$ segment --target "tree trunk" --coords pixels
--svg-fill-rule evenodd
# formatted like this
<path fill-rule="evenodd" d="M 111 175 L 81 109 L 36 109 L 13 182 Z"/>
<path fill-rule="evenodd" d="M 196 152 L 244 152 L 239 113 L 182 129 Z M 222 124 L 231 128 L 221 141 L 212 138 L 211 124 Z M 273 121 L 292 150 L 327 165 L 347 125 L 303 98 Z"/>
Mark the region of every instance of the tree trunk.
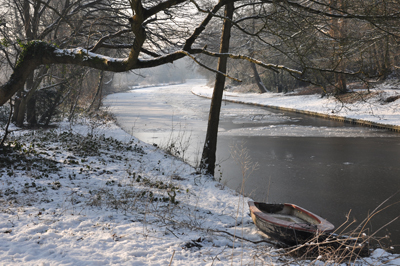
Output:
<path fill-rule="evenodd" d="M 225 76 L 218 73 L 216 77 L 209 115 L 206 137 L 201 160 L 200 168 L 209 174 L 214 175 L 215 164 L 216 160 L 217 136 L 218 132 L 219 118 L 224 87 L 225 85 Z M 234 3 L 231 2 L 225 5 L 225 16 L 220 45 L 220 53 L 228 53 L 231 34 L 231 22 L 234 10 Z M 226 73 L 227 63 L 227 57 L 221 57 L 218 61 L 218 71 L 222 73 Z"/>
<path fill-rule="evenodd" d="M 43 67 L 38 71 L 36 77 L 33 72 L 28 78 L 25 85 L 27 93 L 23 97 L 20 102 L 17 118 L 15 122 L 17 126 L 22 126 L 26 116 L 29 126 L 33 127 L 37 125 L 36 99 L 36 92 L 44 76 L 47 72 L 49 68 Z"/>
<path fill-rule="evenodd" d="M 102 92 L 101 94 L 102 89 L 102 85 L 104 76 L 104 72 L 102 69 L 99 74 L 99 79 L 97 88 L 96 93 L 92 101 L 92 102 L 86 111 L 87 112 L 89 112 L 95 103 L 96 101 L 96 99 L 98 99 L 98 103 L 95 109 L 96 111 L 100 108 L 101 102 L 101 98 Z"/>
<path fill-rule="evenodd" d="M 250 62 L 251 69 L 252 69 L 255 81 L 261 93 L 265 93 L 269 91 L 267 89 L 264 85 L 261 79 L 257 70 L 256 64 L 252 62 Z M 255 57 L 254 46 L 254 41 L 252 37 L 250 40 L 251 41 L 250 46 L 249 52 L 251 57 Z M 255 34 L 256 30 L 255 29 L 255 20 L 253 20 L 252 23 L 252 34 Z M 253 4 L 253 15 L 255 15 L 256 14 L 255 7 Z"/>
<path fill-rule="evenodd" d="M 253 74 L 257 85 L 261 93 L 265 93 L 268 92 L 268 91 L 264 85 L 258 73 L 256 66 L 252 61 L 250 64 L 253 71 Z"/>
<path fill-rule="evenodd" d="M 37 94 L 35 90 L 30 97 L 27 100 L 26 105 L 27 103 L 26 109 L 27 121 L 30 127 L 33 127 L 37 125 L 36 106 L 36 96 Z"/>
<path fill-rule="evenodd" d="M 79 84 L 78 89 L 75 96 L 74 102 L 73 103 L 71 98 L 71 102 L 70 113 L 68 118 L 68 122 L 71 122 L 73 117 L 75 113 L 76 108 L 78 104 L 82 90 L 82 84 L 83 80 L 88 72 L 87 72 L 80 76 L 80 80 Z"/>
<path fill-rule="evenodd" d="M 386 80 L 389 75 L 391 71 L 390 55 L 389 38 L 387 35 L 384 40 L 385 44 L 385 50 L 382 52 L 384 53 L 383 58 L 382 66 L 379 74 L 380 74 L 382 80 Z"/>
<path fill-rule="evenodd" d="M 34 73 L 32 72 L 28 77 L 26 81 L 25 88 L 25 90 L 21 90 L 20 98 L 18 104 L 18 110 L 16 110 L 15 120 L 15 124 L 20 127 L 22 127 L 24 123 L 26 115 L 27 105 L 29 101 L 29 97 L 27 96 L 28 94 L 24 92 L 27 91 L 29 92 L 32 89 L 33 85 Z"/>
<path fill-rule="evenodd" d="M 0 148 L 3 147 L 5 140 L 6 140 L 9 133 L 9 126 L 12 119 L 13 107 L 11 99 L 10 101 L 10 112 L 7 122 L 6 126 L 4 130 L 4 135 L 0 143 Z"/>
<path fill-rule="evenodd" d="M 344 71 L 346 67 L 344 60 L 343 49 L 344 42 L 346 37 L 346 24 L 345 20 L 335 18 L 331 20 L 332 25 L 331 36 L 339 43 L 339 47 L 334 54 L 334 60 L 338 62 L 337 70 L 340 72 Z M 336 73 L 334 74 L 335 88 L 335 94 L 343 94 L 347 92 L 346 76 L 342 73 Z M 337 1 L 331 0 L 330 3 L 331 6 L 338 9 L 345 9 L 346 2 L 345 4 L 342 0 Z"/>
<path fill-rule="evenodd" d="M 336 73 L 335 76 L 335 80 L 336 94 L 342 94 L 347 92 L 347 87 L 346 78 L 344 74 L 340 73 Z"/>
<path fill-rule="evenodd" d="M 19 127 L 22 127 L 25 119 L 26 109 L 26 98 L 24 97 L 20 99 L 18 110 L 16 118 L 15 125 Z"/>
<path fill-rule="evenodd" d="M 16 123 L 18 116 L 19 107 L 21 103 L 22 98 L 22 94 L 23 92 L 21 89 L 16 95 L 15 101 L 13 106 L 14 112 L 13 110 L 12 120 L 10 120 L 14 123 Z"/>
<path fill-rule="evenodd" d="M 100 88 L 100 92 L 98 98 L 98 102 L 97 106 L 95 110 L 98 111 L 100 109 L 102 102 L 103 92 L 102 94 L 103 90 L 103 85 L 101 85 Z"/>
<path fill-rule="evenodd" d="M 23 7 L 24 27 L 24 31 L 26 38 L 28 41 L 32 40 L 31 22 L 30 9 L 30 5 L 29 1 L 25 0 L 23 2 Z M 22 127 L 25 119 L 27 105 L 27 101 L 26 96 L 23 90 L 22 89 L 21 98 L 21 99 L 18 106 L 18 110 L 16 114 L 16 118 L 15 123 L 17 126 Z M 27 90 L 31 89 L 33 82 L 33 71 L 28 77 L 26 81 L 25 88 L 29 89 Z"/>

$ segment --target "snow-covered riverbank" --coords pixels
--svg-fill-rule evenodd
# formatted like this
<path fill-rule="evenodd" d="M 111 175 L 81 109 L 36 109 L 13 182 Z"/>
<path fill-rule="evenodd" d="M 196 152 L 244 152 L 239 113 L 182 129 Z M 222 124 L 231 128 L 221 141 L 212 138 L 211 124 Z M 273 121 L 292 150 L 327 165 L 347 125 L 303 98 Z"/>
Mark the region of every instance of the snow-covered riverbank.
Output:
<path fill-rule="evenodd" d="M 364 121 L 368 124 L 391 127 L 398 131 L 400 130 L 400 100 L 388 101 L 390 97 L 395 98 L 400 95 L 400 85 L 397 80 L 378 85 L 370 90 L 371 94 L 362 94 L 362 91 L 355 91 L 354 95 L 358 102 L 348 103 L 339 101 L 332 97 L 322 97 L 318 94 L 310 95 L 300 95 L 277 93 L 267 93 L 263 94 L 253 93 L 237 93 L 224 91 L 224 95 L 223 99 L 229 101 L 273 107 L 302 111 L 305 113 L 312 113 L 335 118 L 344 118 Z M 197 95 L 210 98 L 212 95 L 212 88 L 204 85 L 193 88 L 192 92 Z"/>
<path fill-rule="evenodd" d="M 237 237 L 255 241 L 263 239 L 248 215 L 247 203 L 248 199 L 214 181 L 210 177 L 196 174 L 193 168 L 152 145 L 144 143 L 125 133 L 112 122 L 106 124 L 83 120 L 75 125 L 60 124 L 58 129 L 32 132 L 14 131 L 13 155 L 0 155 L 0 265 L 309 265 L 311 261 L 300 261 L 295 258 L 282 256 L 281 251 L 265 243 L 254 244 Z M 358 261 L 362 265 L 379 264 L 400 265 L 400 258 L 378 249 L 373 252 L 371 257 Z M 282 95 L 261 96 L 271 102 L 285 101 Z M 260 95 L 244 95 L 234 94 L 230 96 L 259 100 Z M 210 89 L 206 87 L 196 87 L 197 93 L 210 93 Z M 300 109 L 298 97 L 291 107 Z M 323 261 L 315 261 L 315 265 L 325 265 Z M 305 102 L 310 96 L 302 96 Z M 285 106 L 290 106 L 288 101 Z"/>
<path fill-rule="evenodd" d="M 64 124 L 52 131 L 36 132 L 17 140 L 14 144 L 23 145 L 18 153 L 26 159 L 13 161 L 10 167 L 2 167 L 0 181 L 0 265 L 168 265 L 172 259 L 172 265 L 224 265 L 228 263 L 239 264 L 241 260 L 246 262 L 253 261 L 253 256 L 269 257 L 277 253 L 269 247 L 259 246 L 236 240 L 227 234 L 214 232 L 209 230 L 222 230 L 254 240 L 261 240 L 245 211 L 240 208 L 246 200 L 230 190 L 222 187 L 207 176 L 197 175 L 192 167 L 152 146 L 138 141 L 111 123 L 104 127 L 94 128 L 95 137 L 86 134 L 94 129 L 87 124 L 69 126 Z M 244 226 L 236 229 L 235 224 L 243 222 Z M 6 162 L 7 154 L 0 159 Z"/>

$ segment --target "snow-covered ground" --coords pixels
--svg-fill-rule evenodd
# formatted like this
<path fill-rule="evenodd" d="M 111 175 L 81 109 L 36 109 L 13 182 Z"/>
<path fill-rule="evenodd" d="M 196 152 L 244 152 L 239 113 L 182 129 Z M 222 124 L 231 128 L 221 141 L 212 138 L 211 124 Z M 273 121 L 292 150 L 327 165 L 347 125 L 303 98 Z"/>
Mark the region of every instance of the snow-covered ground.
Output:
<path fill-rule="evenodd" d="M 125 133 L 112 122 L 102 123 L 82 121 L 73 125 L 61 123 L 56 129 L 32 132 L 24 131 L 13 131 L 12 153 L 0 155 L 0 265 L 310 265 L 325 265 L 325 261 L 307 261 L 282 255 L 282 251 L 266 243 L 255 244 L 242 238 L 257 241 L 263 238 L 248 216 L 247 199 L 218 183 L 207 176 L 196 174 L 194 169 L 178 159 L 166 154 L 157 147 L 144 143 Z M 294 108 L 306 108 L 316 111 L 328 112 L 332 99 L 322 99 L 317 96 L 249 95 L 229 94 L 224 97 L 233 97 L 260 104 L 270 104 Z M 400 114 L 395 114 L 399 104 L 394 102 L 381 107 L 377 101 L 368 119 L 400 125 Z M 369 258 L 360 259 L 357 263 L 363 265 L 400 265 L 400 257 L 377 248 Z M 363 107 L 356 106 L 344 109 L 347 113 L 361 119 Z M 206 87 L 196 87 L 194 93 L 206 95 L 212 91 Z"/>

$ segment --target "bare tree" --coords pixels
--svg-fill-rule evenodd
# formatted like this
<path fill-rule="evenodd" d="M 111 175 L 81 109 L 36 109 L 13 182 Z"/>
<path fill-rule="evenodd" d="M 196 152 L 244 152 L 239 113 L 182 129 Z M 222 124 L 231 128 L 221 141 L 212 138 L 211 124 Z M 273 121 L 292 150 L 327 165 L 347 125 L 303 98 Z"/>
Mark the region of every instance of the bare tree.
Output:
<path fill-rule="evenodd" d="M 220 57 L 218 63 L 218 72 L 216 75 L 210 110 L 209 115 L 206 137 L 203 150 L 200 168 L 205 169 L 207 173 L 214 175 L 214 173 L 216 158 L 217 138 L 219 123 L 219 118 L 223 93 L 225 85 L 225 77 L 222 73 L 226 73 L 228 57 Z M 229 52 L 229 47 L 231 35 L 231 31 L 234 8 L 234 3 L 231 2 L 225 5 L 224 21 L 221 38 L 219 54 L 224 54 Z"/>
<path fill-rule="evenodd" d="M 9 59 L 7 69 L 14 69 L 18 63 L 17 59 L 19 54 L 23 51 L 26 44 L 34 40 L 41 40 L 53 43 L 60 47 L 68 46 L 72 42 L 84 46 L 93 34 L 91 33 L 94 29 L 97 34 L 102 31 L 95 30 L 101 25 L 103 25 L 103 30 L 110 26 L 119 27 L 115 22 L 108 25 L 104 23 L 105 19 L 118 12 L 106 6 L 106 1 L 64 1 L 45 2 L 39 1 L 31 2 L 26 0 L 16 1 L 9 1 L 3 0 L 2 6 L 7 5 L 9 11 L 4 16 L 6 27 L 1 30 L 1 34 L 3 37 L 2 50 L 5 57 Z M 25 83 L 20 86 L 14 107 L 14 122 L 18 125 L 23 125 L 26 115 L 28 123 L 33 126 L 37 123 L 36 108 L 37 91 L 43 87 L 50 87 L 43 79 L 47 76 L 47 83 L 51 82 L 48 72 L 50 67 L 41 67 L 40 70 L 36 70 L 31 72 Z M 101 17 L 93 20 L 94 15 Z M 54 71 L 49 71 L 54 75 Z"/>
<path fill-rule="evenodd" d="M 13 67 L 13 72 L 8 81 L 0 87 L 0 101 L 3 105 L 10 97 L 20 90 L 28 79 L 27 74 L 32 75 L 33 71 L 41 65 L 64 64 L 71 64 L 90 67 L 107 71 L 121 72 L 133 69 L 151 67 L 174 61 L 194 51 L 191 47 L 197 37 L 204 29 L 199 27 L 192 35 L 188 34 L 189 25 L 186 20 L 190 17 L 181 11 L 190 3 L 182 1 L 142 1 L 132 1 L 129 5 L 117 10 L 117 21 L 122 28 L 113 32 L 102 32 L 98 29 L 108 28 L 102 23 L 91 25 L 87 22 L 94 22 L 101 19 L 94 17 L 86 19 L 97 14 L 94 4 L 105 5 L 104 1 L 85 2 L 86 6 L 80 1 L 62 9 L 63 13 L 58 12 L 54 7 L 49 8 L 58 15 L 57 20 L 68 28 L 73 36 L 66 38 L 59 34 L 60 28 L 55 21 L 45 28 L 42 34 L 51 32 L 50 27 L 56 30 L 54 34 L 57 38 L 60 48 L 43 41 L 29 41 L 24 45 L 17 63 Z M 107 52 L 124 47 L 129 51 L 126 58 L 111 60 L 103 54 L 97 53 L 103 51 Z M 172 30 L 173 24 L 184 25 L 180 30 Z M 204 27 L 214 16 L 208 15 Z M 214 10 L 218 11 L 224 3 L 219 3 Z M 174 18 L 178 10 L 181 20 Z M 119 23 L 125 15 L 125 24 Z M 72 10 L 74 6 L 80 6 L 79 10 Z M 134 15 L 130 18 L 128 7 Z M 85 48 L 73 49 L 78 45 Z M 69 49 L 59 49 L 63 47 L 72 47 Z M 122 36 L 129 36 L 123 40 Z M 173 50 L 183 49 L 178 52 Z M 139 58 L 140 53 L 144 58 Z M 197 53 L 202 52 L 198 48 Z M 74 14 L 78 14 L 76 19 Z M 164 55 L 169 52 L 169 56 Z"/>

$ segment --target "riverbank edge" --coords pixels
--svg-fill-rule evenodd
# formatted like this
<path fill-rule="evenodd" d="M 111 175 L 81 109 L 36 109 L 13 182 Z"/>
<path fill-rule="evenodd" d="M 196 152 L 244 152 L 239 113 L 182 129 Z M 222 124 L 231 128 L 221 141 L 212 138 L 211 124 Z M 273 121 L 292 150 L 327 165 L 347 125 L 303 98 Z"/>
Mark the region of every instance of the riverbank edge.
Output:
<path fill-rule="evenodd" d="M 364 126 L 380 129 L 384 129 L 400 133 L 400 126 L 393 125 L 374 122 L 366 120 L 346 117 L 326 114 L 313 111 L 302 110 L 293 108 L 284 107 L 273 105 L 266 104 L 254 103 L 238 100 L 224 98 L 223 101 L 237 103 L 257 106 L 266 107 L 278 110 L 286 111 L 295 113 L 300 114 L 304 114 L 321 118 L 338 121 L 346 123 Z M 191 92 L 195 95 L 201 97 L 210 99 L 213 98 L 208 96 L 197 93 L 192 90 Z"/>

